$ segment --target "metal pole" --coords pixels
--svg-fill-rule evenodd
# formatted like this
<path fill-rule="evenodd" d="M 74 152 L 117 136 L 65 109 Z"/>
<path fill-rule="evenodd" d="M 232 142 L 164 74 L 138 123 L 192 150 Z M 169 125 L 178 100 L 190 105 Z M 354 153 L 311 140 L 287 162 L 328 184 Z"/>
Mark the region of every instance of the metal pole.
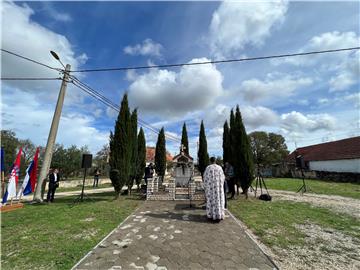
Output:
<path fill-rule="evenodd" d="M 37 184 L 36 189 L 33 200 L 36 201 L 41 202 L 43 198 L 42 197 L 42 191 L 43 183 L 46 179 L 50 166 L 52 158 L 53 150 L 56 138 L 58 128 L 62 109 L 68 80 L 69 77 L 69 73 L 71 66 L 67 63 L 63 78 L 55 110 L 50 130 L 47 142 L 44 158 Z"/>

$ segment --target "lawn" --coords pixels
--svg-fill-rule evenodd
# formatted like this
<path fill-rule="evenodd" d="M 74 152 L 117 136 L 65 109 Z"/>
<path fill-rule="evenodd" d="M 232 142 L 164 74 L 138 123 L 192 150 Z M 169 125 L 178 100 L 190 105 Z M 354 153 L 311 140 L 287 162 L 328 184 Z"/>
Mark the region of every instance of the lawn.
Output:
<path fill-rule="evenodd" d="M 356 199 L 360 199 L 360 184 L 348 183 L 342 183 L 326 181 L 312 180 L 305 180 L 307 186 L 311 188 L 310 192 L 318 194 L 335 195 L 354 198 Z M 301 187 L 302 183 L 302 179 L 286 178 L 264 178 L 266 184 L 269 189 L 282 190 L 291 191 L 295 192 Z"/>
<path fill-rule="evenodd" d="M 255 234 L 261 238 L 262 242 L 271 247 L 278 246 L 284 248 L 294 245 L 302 245 L 304 240 L 304 236 L 302 232 L 296 228 L 296 225 L 316 224 L 323 228 L 330 228 L 340 231 L 345 234 L 358 239 L 360 242 L 360 232 L 356 225 L 360 223 L 356 218 L 343 214 L 337 214 L 325 208 L 315 207 L 307 203 L 294 202 L 288 201 L 277 201 L 267 202 L 252 198 L 245 200 L 242 196 L 237 199 L 229 201 L 229 209 L 234 215 L 245 223 Z"/>
<path fill-rule="evenodd" d="M 75 197 L 58 198 L 53 204 L 26 205 L 23 209 L 1 214 L 2 222 L 1 226 L 2 230 L 1 255 L 1 259 L 2 269 L 69 269 L 122 221 L 138 207 L 142 202 L 141 198 L 137 195 L 127 196 L 121 196 L 119 200 L 113 200 L 114 196 L 113 191 L 108 193 L 92 194 L 90 196 L 94 201 L 87 200 L 82 203 L 71 205 Z"/>
<path fill-rule="evenodd" d="M 81 191 L 82 187 L 82 185 L 80 185 L 73 187 L 61 187 L 61 181 L 60 183 L 60 187 L 56 189 L 56 193 L 61 192 L 79 191 Z M 84 190 L 91 190 L 95 189 L 104 188 L 112 187 L 112 184 L 110 183 L 106 183 L 102 184 L 99 184 L 98 187 L 86 186 L 84 186 Z"/>

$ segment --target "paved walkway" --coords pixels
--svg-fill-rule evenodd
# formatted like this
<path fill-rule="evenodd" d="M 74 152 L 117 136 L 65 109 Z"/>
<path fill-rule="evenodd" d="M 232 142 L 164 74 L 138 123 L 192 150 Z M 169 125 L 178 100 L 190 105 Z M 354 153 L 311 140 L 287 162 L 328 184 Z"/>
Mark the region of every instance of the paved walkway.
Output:
<path fill-rule="evenodd" d="M 230 216 L 220 223 L 212 223 L 208 222 L 203 209 L 199 206 L 189 209 L 186 201 L 165 202 L 155 201 L 147 201 L 130 216 L 76 265 L 72 269 L 150 269 L 154 270 L 177 269 L 272 269 L 276 268 L 271 261 L 247 235 L 235 219 Z"/>

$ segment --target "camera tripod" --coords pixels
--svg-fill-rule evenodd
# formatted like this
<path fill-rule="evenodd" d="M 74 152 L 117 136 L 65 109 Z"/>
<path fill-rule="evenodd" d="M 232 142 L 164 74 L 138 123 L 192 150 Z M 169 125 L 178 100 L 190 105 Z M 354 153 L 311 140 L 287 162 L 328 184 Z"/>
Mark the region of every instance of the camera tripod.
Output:
<path fill-rule="evenodd" d="M 257 175 L 255 179 L 255 190 L 252 188 L 253 189 L 255 194 L 255 199 L 256 197 L 256 195 L 257 191 L 259 185 L 260 187 L 260 191 L 262 195 L 263 193 L 262 191 L 263 185 L 265 189 L 267 194 L 269 195 L 269 193 L 263 177 L 260 172 L 258 168 L 257 173 Z"/>
<path fill-rule="evenodd" d="M 301 192 L 301 194 L 302 194 L 308 191 L 311 191 L 311 188 L 310 187 L 306 185 L 304 172 L 302 167 L 301 169 L 302 179 L 302 183 L 303 183 L 301 187 L 297 190 L 297 193 Z"/>

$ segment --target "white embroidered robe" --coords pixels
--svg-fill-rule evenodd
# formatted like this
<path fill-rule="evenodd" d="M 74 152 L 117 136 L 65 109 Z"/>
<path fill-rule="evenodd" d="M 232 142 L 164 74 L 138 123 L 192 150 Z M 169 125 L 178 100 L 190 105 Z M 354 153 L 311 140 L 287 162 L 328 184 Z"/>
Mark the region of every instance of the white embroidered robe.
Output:
<path fill-rule="evenodd" d="M 206 205 L 207 217 L 214 220 L 219 219 L 224 219 L 225 202 L 224 195 L 225 197 L 224 190 L 224 186 L 225 176 L 223 170 L 219 165 L 215 164 L 210 164 L 206 169 L 204 173 L 204 184 L 207 203 L 206 201 Z"/>

